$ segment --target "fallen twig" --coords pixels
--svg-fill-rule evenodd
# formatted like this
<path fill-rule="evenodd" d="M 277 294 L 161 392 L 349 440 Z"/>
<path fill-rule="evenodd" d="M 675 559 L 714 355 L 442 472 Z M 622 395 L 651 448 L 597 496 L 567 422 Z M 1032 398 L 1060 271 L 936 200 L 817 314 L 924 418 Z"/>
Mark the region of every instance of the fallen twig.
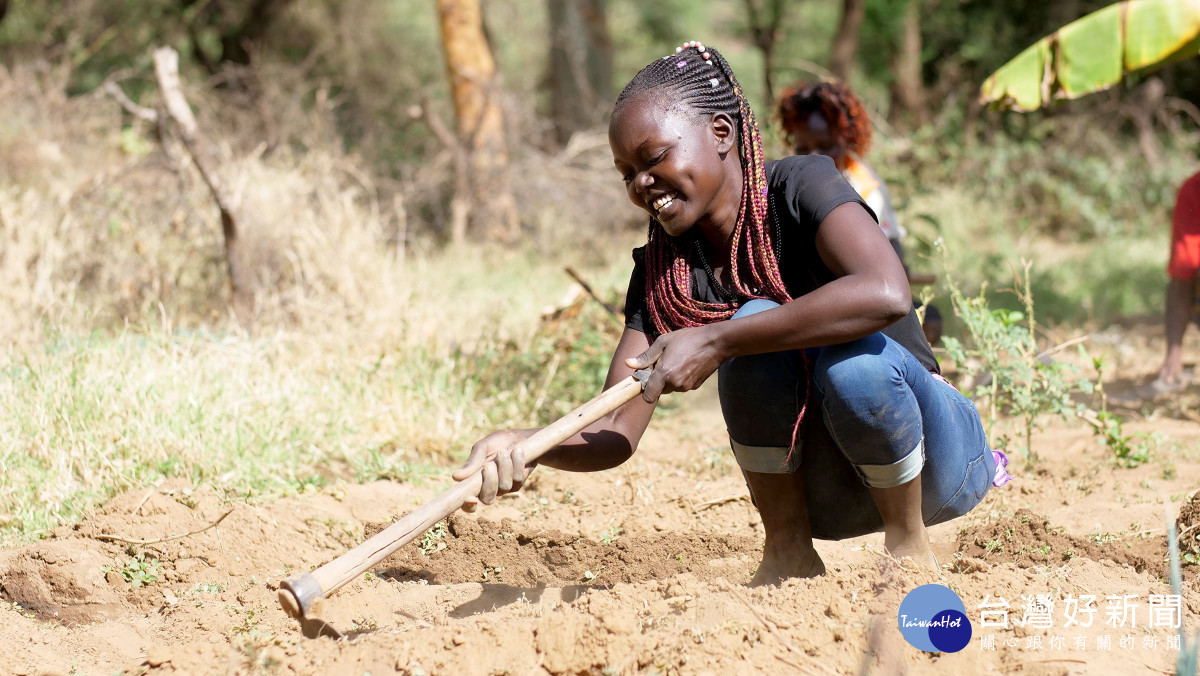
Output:
<path fill-rule="evenodd" d="M 718 505 L 745 499 L 747 496 L 744 494 L 736 494 L 707 501 L 695 506 L 694 510 L 698 512 L 711 507 Z"/>
<path fill-rule="evenodd" d="M 772 657 L 802 673 L 811 673 L 803 666 L 784 657 L 778 653 L 772 652 Z"/>
<path fill-rule="evenodd" d="M 140 514 L 141 509 L 158 488 L 158 486 L 153 486 L 155 487 L 150 488 L 132 511 L 132 513 L 136 515 Z"/>
<path fill-rule="evenodd" d="M 155 544 L 184 538 L 207 531 L 215 527 L 219 524 L 235 510 L 232 507 L 213 522 L 202 528 L 184 534 L 171 536 L 149 540 L 126 538 L 118 536 L 105 534 L 94 534 L 92 537 L 97 540 L 118 542 L 130 544 L 145 545 Z"/>

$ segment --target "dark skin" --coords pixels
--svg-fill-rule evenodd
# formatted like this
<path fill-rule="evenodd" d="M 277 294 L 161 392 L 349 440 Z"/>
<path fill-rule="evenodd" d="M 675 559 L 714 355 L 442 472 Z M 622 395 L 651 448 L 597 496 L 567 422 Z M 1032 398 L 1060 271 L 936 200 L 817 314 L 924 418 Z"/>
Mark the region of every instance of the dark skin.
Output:
<path fill-rule="evenodd" d="M 797 154 L 819 154 L 827 156 L 833 159 L 839 171 L 845 171 L 847 163 L 847 150 L 842 140 L 834 135 L 826 118 L 820 112 L 814 111 L 808 115 L 801 127 L 792 134 L 794 141 L 794 149 Z"/>
<path fill-rule="evenodd" d="M 1167 343 L 1167 353 L 1163 364 L 1157 376 L 1166 383 L 1174 385 L 1180 382 L 1182 371 L 1182 344 L 1194 301 L 1195 285 L 1193 280 L 1170 279 L 1166 292 L 1165 315 L 1165 327 Z"/>
<path fill-rule="evenodd" d="M 848 161 L 848 151 L 842 139 L 835 135 L 825 117 L 819 112 L 813 111 L 807 117 L 801 126 L 792 133 L 795 154 L 820 154 L 832 158 L 839 171 L 845 171 Z M 927 339 L 931 345 L 937 344 L 942 334 L 942 322 L 938 320 L 923 323 L 923 329 Z M 936 280 L 932 275 L 908 271 L 908 280 L 914 284 L 932 284 Z"/>
<path fill-rule="evenodd" d="M 644 366 L 655 367 L 641 399 L 632 401 L 542 456 L 538 463 L 567 471 L 595 471 L 614 467 L 630 459 L 648 425 L 660 394 L 697 389 L 727 358 L 847 342 L 878 332 L 908 314 L 910 293 L 904 270 L 873 218 L 855 202 L 836 207 L 819 226 L 816 237 L 818 254 L 838 279 L 777 308 L 740 319 L 674 331 L 651 342 L 645 333 L 626 328 L 616 348 L 605 385 L 610 387 Z M 609 135 L 615 166 L 624 180 L 630 201 L 657 219 L 673 236 L 697 228 L 710 252 L 709 261 L 727 261 L 741 198 L 743 178 L 738 150 L 737 125 L 727 114 L 701 116 L 649 93 L 625 102 L 612 118 Z M 813 547 L 801 474 L 780 475 L 744 473 L 760 508 L 766 533 L 764 556 L 753 583 L 775 583 L 784 578 L 819 574 L 825 570 Z M 465 466 L 453 475 L 461 481 L 482 468 L 484 481 L 478 500 L 488 505 L 500 494 L 519 490 L 531 469 L 508 449 L 537 430 L 497 431 L 475 444 Z M 885 524 L 885 545 L 896 555 L 933 561 L 921 516 L 920 477 L 900 487 L 870 490 Z M 713 267 L 722 285 L 731 285 L 726 264 Z M 655 202 L 668 195 L 674 199 L 660 210 L 655 209 Z"/>

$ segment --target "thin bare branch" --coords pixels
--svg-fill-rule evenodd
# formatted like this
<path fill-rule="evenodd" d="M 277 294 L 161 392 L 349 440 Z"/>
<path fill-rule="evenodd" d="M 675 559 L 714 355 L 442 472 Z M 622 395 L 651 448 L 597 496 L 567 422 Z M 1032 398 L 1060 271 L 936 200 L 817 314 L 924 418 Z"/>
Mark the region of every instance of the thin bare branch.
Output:
<path fill-rule="evenodd" d="M 159 120 L 157 111 L 137 104 L 130 99 L 116 82 L 109 80 L 103 84 L 103 91 L 115 100 L 123 109 L 134 117 L 150 123 L 157 124 Z"/>
<path fill-rule="evenodd" d="M 613 317 L 620 320 L 620 316 L 617 310 L 611 305 L 599 297 L 588 282 L 577 272 L 568 265 L 564 270 L 576 283 L 578 283 L 589 296 L 598 303 Z"/>
<path fill-rule="evenodd" d="M 213 522 L 202 528 L 178 535 L 174 535 L 156 539 L 147 540 L 128 538 L 113 535 L 103 534 L 96 534 L 92 536 L 96 540 L 117 542 L 140 545 L 148 545 L 171 541 L 184 538 L 204 532 L 217 526 L 235 510 L 232 507 Z"/>

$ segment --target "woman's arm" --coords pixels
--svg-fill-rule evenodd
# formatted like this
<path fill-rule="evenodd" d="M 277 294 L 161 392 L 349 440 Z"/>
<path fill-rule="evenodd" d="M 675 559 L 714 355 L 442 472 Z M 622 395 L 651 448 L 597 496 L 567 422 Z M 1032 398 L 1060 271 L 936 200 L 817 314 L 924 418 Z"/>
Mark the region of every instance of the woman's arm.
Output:
<path fill-rule="evenodd" d="M 647 351 L 628 363 L 631 368 L 656 365 L 643 396 L 653 401 L 661 392 L 684 391 L 696 388 L 727 359 L 737 356 L 843 343 L 878 332 L 907 315 L 911 308 L 911 294 L 904 269 L 887 239 L 870 215 L 857 202 L 847 202 L 832 210 L 817 229 L 815 242 L 819 256 L 838 279 L 779 307 L 733 321 L 719 322 L 701 327 L 676 331 L 659 338 Z"/>
<path fill-rule="evenodd" d="M 541 456 L 537 463 L 568 471 L 599 471 L 620 465 L 633 455 L 657 405 L 642 398 L 635 398 Z M 490 505 L 497 495 L 519 490 L 528 474 L 523 456 L 512 453 L 512 446 L 535 433 L 537 429 L 497 431 L 476 443 L 463 467 L 452 475 L 455 480 L 463 480 L 483 468 L 483 485 L 478 500 Z M 645 333 L 626 328 L 616 348 L 605 384 L 607 388 L 631 376 L 635 370 L 626 364 L 628 359 L 645 351 L 650 343 Z M 467 506 L 468 510 L 474 507 L 472 503 Z"/>
<path fill-rule="evenodd" d="M 597 471 L 619 466 L 632 456 L 655 410 L 656 404 L 637 397 L 542 456 L 538 463 L 554 468 L 569 471 Z M 613 355 L 605 385 L 606 389 L 631 376 L 635 370 L 626 364 L 626 360 L 643 352 L 649 347 L 649 341 L 645 333 L 626 328 Z"/>

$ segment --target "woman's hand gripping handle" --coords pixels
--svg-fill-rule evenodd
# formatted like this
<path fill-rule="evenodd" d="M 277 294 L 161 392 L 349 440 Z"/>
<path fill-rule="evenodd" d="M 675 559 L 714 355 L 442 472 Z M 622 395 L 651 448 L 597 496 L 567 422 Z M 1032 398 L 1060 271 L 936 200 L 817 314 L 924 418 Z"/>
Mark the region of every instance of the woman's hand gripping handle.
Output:
<path fill-rule="evenodd" d="M 482 472 L 482 485 L 478 496 L 464 501 L 463 511 L 474 512 L 480 502 L 491 505 L 498 496 L 518 491 L 524 484 L 535 466 L 538 457 L 557 446 L 641 393 L 651 375 L 651 370 L 647 368 L 636 372 L 562 418 L 542 429 L 513 429 L 494 432 L 475 443 L 468 458 L 462 468 L 452 474 L 452 478 L 458 481 L 468 479 L 477 472 Z"/>

